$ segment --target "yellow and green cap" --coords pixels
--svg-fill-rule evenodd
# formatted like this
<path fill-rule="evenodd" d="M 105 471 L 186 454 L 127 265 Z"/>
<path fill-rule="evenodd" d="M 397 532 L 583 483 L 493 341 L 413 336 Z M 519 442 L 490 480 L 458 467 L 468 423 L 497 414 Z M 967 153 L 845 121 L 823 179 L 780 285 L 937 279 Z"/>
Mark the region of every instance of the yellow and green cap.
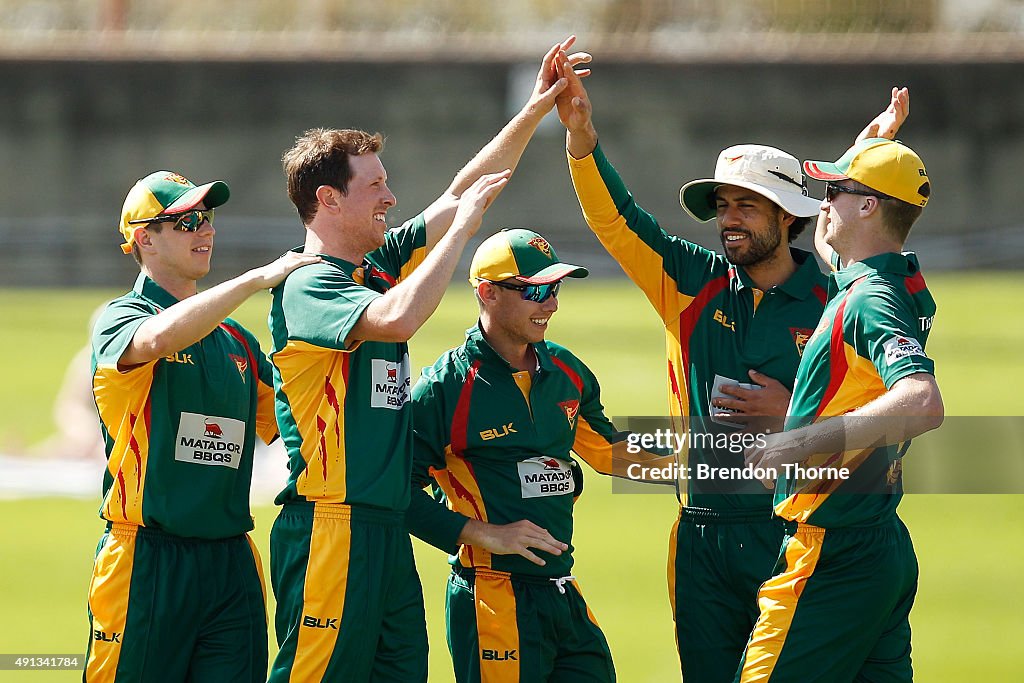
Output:
<path fill-rule="evenodd" d="M 470 283 L 476 285 L 480 280 L 501 281 L 514 277 L 528 284 L 547 284 L 569 277 L 582 278 L 590 274 L 586 268 L 561 262 L 550 243 L 538 233 L 523 229 L 504 229 L 483 241 L 475 252 L 470 269 Z"/>
<path fill-rule="evenodd" d="M 817 180 L 832 181 L 851 179 L 881 193 L 896 198 L 913 205 L 923 207 L 927 204 L 930 194 L 930 184 L 923 161 L 914 151 L 901 142 L 882 138 L 868 138 L 858 142 L 849 149 L 836 162 L 805 161 L 803 165 L 806 173 Z"/>
<path fill-rule="evenodd" d="M 124 254 L 131 253 L 135 230 L 139 224 L 130 224 L 131 221 L 186 212 L 203 202 L 207 209 L 213 209 L 226 203 L 231 195 L 227 183 L 218 180 L 198 186 L 179 174 L 162 169 L 138 180 L 128 194 L 123 204 L 119 229 L 126 243 L 120 245 Z"/>

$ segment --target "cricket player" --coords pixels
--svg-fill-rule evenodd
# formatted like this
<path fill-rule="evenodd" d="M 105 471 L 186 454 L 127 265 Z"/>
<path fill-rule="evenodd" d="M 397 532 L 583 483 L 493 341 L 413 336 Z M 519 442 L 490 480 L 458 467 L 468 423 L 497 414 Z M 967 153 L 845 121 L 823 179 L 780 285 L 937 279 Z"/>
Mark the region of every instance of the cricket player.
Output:
<path fill-rule="evenodd" d="M 707 446 L 744 428 L 780 429 L 804 346 L 825 306 L 827 281 L 811 253 L 789 246 L 819 212 L 819 201 L 809 196 L 799 162 L 783 150 L 756 144 L 737 145 L 721 151 L 713 177 L 688 182 L 679 190 L 682 208 L 699 222 L 715 220 L 724 253 L 719 254 L 669 234 L 634 199 L 600 147 L 588 95 L 578 79 L 567 73 L 569 84 L 557 101 L 560 120 L 566 126 L 569 171 L 588 226 L 629 276 L 645 293 L 665 325 L 668 366 L 669 410 L 676 431 L 694 436 L 679 465 L 691 474 L 679 483 L 680 513 L 670 535 L 668 581 L 682 674 L 687 683 L 720 683 L 731 680 L 758 612 L 755 597 L 762 581 L 769 577 L 784 534 L 784 524 L 772 515 L 772 500 L 754 480 L 737 478 L 743 470 L 743 449 Z M 890 107 L 868 126 L 893 136 L 907 113 L 895 90 Z"/>
<path fill-rule="evenodd" d="M 139 180 L 125 198 L 120 225 L 123 252 L 133 254 L 141 270 L 133 290 L 109 303 L 99 316 L 92 335 L 93 388 L 107 460 L 100 513 L 107 527 L 98 545 L 89 592 L 90 638 L 84 681 L 264 681 L 267 668 L 267 625 L 261 561 L 248 533 L 254 527 L 248 502 L 255 438 L 276 439 L 271 370 L 254 336 L 227 316 L 251 295 L 278 283 L 293 269 L 319 261 L 315 256 L 291 254 L 198 294 L 197 281 L 208 273 L 214 245 L 214 209 L 229 200 L 229 188 L 222 180 L 196 186 L 178 173 L 160 170 Z"/>
<path fill-rule="evenodd" d="M 426 681 L 427 645 L 421 590 L 403 517 L 409 502 L 413 446 L 408 341 L 437 306 L 467 241 L 478 230 L 484 212 L 506 183 L 535 128 L 567 81 L 555 78 L 553 59 L 572 44 L 572 37 L 552 47 L 543 60 L 535 88 L 524 108 L 458 173 L 445 193 L 398 229 L 387 231 L 386 214 L 395 204 L 381 160 L 382 138 L 361 131 L 317 129 L 305 132 L 283 156 L 289 195 L 306 229 L 304 253 L 320 255 L 324 261 L 276 287 L 270 317 L 278 421 L 290 460 L 290 479 L 276 501 L 283 506 L 271 533 L 271 574 L 277 601 L 276 630 L 280 649 L 269 680 Z M 589 55 L 576 55 L 566 63 L 586 61 Z"/>
<path fill-rule="evenodd" d="M 827 183 L 817 234 L 819 244 L 834 250 L 829 302 L 801 358 L 785 432 L 769 435 L 765 446 L 747 451 L 751 467 L 778 470 L 774 510 L 789 526 L 774 574 L 757 593 L 761 611 L 736 678 L 742 682 L 767 681 L 912 681 L 909 613 L 916 593 L 918 566 L 909 533 L 895 511 L 902 497 L 902 462 L 911 438 L 939 426 L 945 413 L 932 362 L 924 352 L 936 309 L 915 254 L 901 251 L 910 231 L 931 196 L 930 182 L 921 158 L 906 145 L 886 138 L 862 138 L 835 162 L 805 161 L 806 173 Z"/>
<path fill-rule="evenodd" d="M 458 682 L 615 681 L 609 647 L 572 574 L 572 505 L 582 490 L 582 471 L 569 452 L 573 451 L 601 474 L 621 473 L 629 462 L 661 462 L 650 454 L 628 455 L 625 432 L 617 432 L 603 412 L 598 382 L 587 366 L 566 348 L 544 339 L 550 320 L 558 308 L 558 291 L 564 279 L 586 277 L 587 269 L 562 262 L 546 239 L 529 229 L 501 230 L 483 242 L 474 255 L 469 275 L 479 306 L 479 323 L 469 330 L 464 344 L 443 354 L 422 376 L 413 389 L 414 446 L 413 497 L 406 520 L 413 534 L 451 554 L 452 573 L 448 579 L 446 610 L 447 638 Z M 438 505 L 422 488 L 427 485 L 447 506 Z"/>

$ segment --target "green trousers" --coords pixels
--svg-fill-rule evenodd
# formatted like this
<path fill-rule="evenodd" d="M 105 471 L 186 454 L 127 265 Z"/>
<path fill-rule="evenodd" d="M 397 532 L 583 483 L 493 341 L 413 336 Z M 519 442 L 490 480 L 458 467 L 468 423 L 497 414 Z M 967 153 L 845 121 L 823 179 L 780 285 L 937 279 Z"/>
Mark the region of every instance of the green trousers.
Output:
<path fill-rule="evenodd" d="M 757 592 L 762 583 L 772 575 L 785 532 L 784 522 L 768 513 L 739 512 L 730 514 L 699 508 L 682 508 L 670 539 L 669 580 L 678 651 L 683 679 L 688 683 L 731 683 L 758 615 Z"/>
<path fill-rule="evenodd" d="M 902 521 L 895 517 L 879 526 L 829 529 L 800 524 L 787 536 L 773 577 L 764 583 L 759 593 L 760 614 L 735 680 L 745 683 L 760 682 L 785 683 L 912 682 L 911 649 L 909 616 L 917 589 L 918 567 L 910 536 Z"/>
<path fill-rule="evenodd" d="M 265 680 L 267 668 L 267 624 L 263 575 L 258 553 L 247 535 L 219 540 L 188 539 L 129 524 L 112 524 L 98 544 L 89 594 L 90 638 L 83 681 L 94 682 L 174 681 L 260 683 Z"/>
<path fill-rule="evenodd" d="M 271 532 L 271 578 L 277 601 L 275 628 L 280 649 L 271 669 L 270 683 L 289 681 L 319 681 L 421 683 L 427 680 L 427 639 L 422 592 L 403 513 L 337 504 L 290 503 L 283 507 Z"/>
<path fill-rule="evenodd" d="M 554 580 L 538 577 L 523 577 L 495 571 L 458 569 L 449 576 L 446 607 L 448 641 L 457 683 L 613 683 L 616 679 L 608 643 L 573 578 Z"/>

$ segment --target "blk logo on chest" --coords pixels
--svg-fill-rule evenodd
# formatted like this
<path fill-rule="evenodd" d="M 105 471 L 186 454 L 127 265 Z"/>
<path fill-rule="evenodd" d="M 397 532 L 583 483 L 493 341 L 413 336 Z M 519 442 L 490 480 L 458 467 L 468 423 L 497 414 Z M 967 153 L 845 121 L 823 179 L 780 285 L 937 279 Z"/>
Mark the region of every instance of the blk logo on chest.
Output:
<path fill-rule="evenodd" d="M 165 361 L 171 363 L 180 363 L 194 365 L 193 354 L 177 352 L 164 358 Z"/>
<path fill-rule="evenodd" d="M 501 438 L 517 431 L 513 426 L 512 422 L 509 423 L 501 426 L 502 427 L 488 429 L 480 432 L 480 438 L 486 441 Z"/>
<path fill-rule="evenodd" d="M 97 641 L 113 643 L 121 643 L 121 632 L 114 632 L 108 633 L 102 630 L 94 630 L 93 632 L 94 640 Z"/>

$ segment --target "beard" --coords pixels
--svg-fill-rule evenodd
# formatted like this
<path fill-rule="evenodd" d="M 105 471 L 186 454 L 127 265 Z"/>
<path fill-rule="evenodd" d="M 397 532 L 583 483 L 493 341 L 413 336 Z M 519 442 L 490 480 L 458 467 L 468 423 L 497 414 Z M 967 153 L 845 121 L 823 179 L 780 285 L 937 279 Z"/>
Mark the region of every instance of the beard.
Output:
<path fill-rule="evenodd" d="M 736 230 L 744 233 L 747 237 L 748 241 L 744 252 L 734 247 L 730 248 L 730 243 L 725 239 L 724 234 L 720 233 L 720 238 L 722 243 L 725 256 L 730 263 L 740 266 L 751 266 L 772 259 L 781 242 L 781 235 L 780 224 L 777 217 L 769 217 L 766 230 L 761 234 L 757 235 L 745 230 Z"/>

